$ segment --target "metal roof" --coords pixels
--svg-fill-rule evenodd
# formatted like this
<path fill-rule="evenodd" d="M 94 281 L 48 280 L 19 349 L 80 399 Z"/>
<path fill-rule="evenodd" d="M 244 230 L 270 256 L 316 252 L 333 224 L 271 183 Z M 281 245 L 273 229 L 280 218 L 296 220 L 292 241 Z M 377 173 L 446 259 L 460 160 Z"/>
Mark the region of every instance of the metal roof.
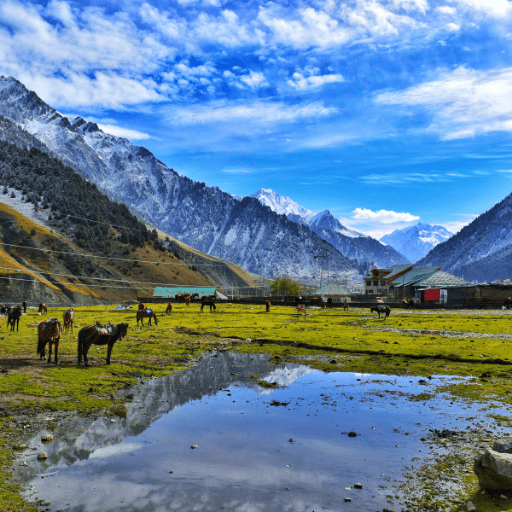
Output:
<path fill-rule="evenodd" d="M 389 273 L 392 276 L 409 268 L 413 265 L 410 264 L 399 264 L 401 265 L 397 265 L 390 267 L 386 268 L 378 269 L 381 273 L 386 272 L 387 274 L 383 276 L 384 278 L 388 279 Z M 368 279 L 373 277 L 371 270 L 365 277 L 365 279 Z"/>
<path fill-rule="evenodd" d="M 439 270 L 432 274 L 417 282 L 414 286 L 419 286 L 427 288 L 446 288 L 451 287 L 466 286 L 471 284 L 469 282 L 443 271 Z"/>
<path fill-rule="evenodd" d="M 392 282 L 388 280 L 388 284 L 393 284 L 395 287 L 408 286 L 412 285 L 423 279 L 427 278 L 436 272 L 439 271 L 440 267 L 415 267 L 410 270 L 404 274 L 400 276 L 396 277 L 396 281 Z"/>
<path fill-rule="evenodd" d="M 161 297 L 174 298 L 178 294 L 193 294 L 198 293 L 200 298 L 204 295 L 214 295 L 216 288 L 214 287 L 204 287 L 182 286 L 178 286 L 174 287 L 155 287 L 153 294 L 153 297 Z"/>
<path fill-rule="evenodd" d="M 350 294 L 346 287 L 337 284 L 332 282 L 318 288 L 314 293 L 318 295 L 333 296 L 349 296 Z"/>

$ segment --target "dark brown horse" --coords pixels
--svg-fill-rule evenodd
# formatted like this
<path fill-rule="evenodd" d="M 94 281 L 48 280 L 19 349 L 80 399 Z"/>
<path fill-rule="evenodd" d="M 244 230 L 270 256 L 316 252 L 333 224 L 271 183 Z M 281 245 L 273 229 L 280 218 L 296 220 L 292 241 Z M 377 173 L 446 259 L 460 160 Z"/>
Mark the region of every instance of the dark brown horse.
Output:
<path fill-rule="evenodd" d="M 144 318 L 148 318 L 148 326 L 151 326 L 151 321 L 153 317 L 155 321 L 155 325 L 158 325 L 157 317 L 155 313 L 152 309 L 139 309 L 136 316 L 137 322 L 137 327 L 140 321 L 143 327 L 144 325 L 143 320 Z"/>
<path fill-rule="evenodd" d="M 171 315 L 172 313 L 173 307 L 172 303 L 168 303 L 165 313 L 168 315 Z"/>
<path fill-rule="evenodd" d="M 390 309 L 388 306 L 378 305 L 377 306 L 373 306 L 370 308 L 370 312 L 377 312 L 380 320 L 380 316 L 382 314 L 380 313 L 385 314 L 386 319 L 389 315 L 391 310 Z"/>
<path fill-rule="evenodd" d="M 64 312 L 63 315 L 64 332 L 68 334 L 70 327 L 73 334 L 75 312 L 73 308 L 70 308 Z"/>
<path fill-rule="evenodd" d="M 415 309 L 415 300 L 411 298 L 406 300 L 407 299 L 402 300 L 402 307 L 406 309 L 412 308 L 410 309 Z"/>
<path fill-rule="evenodd" d="M 213 296 L 203 296 L 201 299 L 201 306 L 200 311 L 203 312 L 203 309 L 205 305 L 209 306 L 210 308 L 210 312 L 212 312 L 212 310 L 216 312 L 216 306 L 214 302 Z"/>
<path fill-rule="evenodd" d="M 20 306 L 17 306 L 8 310 L 8 317 L 7 326 L 11 328 L 11 332 L 14 332 L 16 326 L 16 330 L 18 333 L 19 329 L 19 321 L 22 315 L 22 310 Z"/>
<path fill-rule="evenodd" d="M 40 303 L 39 306 L 38 311 L 39 315 L 46 314 L 48 314 L 48 309 L 46 303 Z"/>
<path fill-rule="evenodd" d="M 511 297 L 507 297 L 504 302 L 504 307 L 507 309 L 511 309 L 512 307 L 512 299 Z"/>
<path fill-rule="evenodd" d="M 51 363 L 52 347 L 53 343 L 55 346 L 55 352 L 54 361 L 56 365 L 58 362 L 58 349 L 60 340 L 62 333 L 62 325 L 57 318 L 51 318 L 41 322 L 38 326 L 38 339 L 37 354 L 39 354 L 41 359 L 45 359 L 45 348 L 47 343 L 49 346 L 49 354 L 47 362 Z"/>
<path fill-rule="evenodd" d="M 113 347 L 116 341 L 125 337 L 128 331 L 128 323 L 122 323 L 116 325 L 112 324 L 102 325 L 97 324 L 84 327 L 79 331 L 78 340 L 78 364 L 80 364 L 83 356 L 85 366 L 89 366 L 87 354 L 92 344 L 99 345 L 108 345 L 108 349 L 106 363 L 110 366 L 110 359 Z"/>

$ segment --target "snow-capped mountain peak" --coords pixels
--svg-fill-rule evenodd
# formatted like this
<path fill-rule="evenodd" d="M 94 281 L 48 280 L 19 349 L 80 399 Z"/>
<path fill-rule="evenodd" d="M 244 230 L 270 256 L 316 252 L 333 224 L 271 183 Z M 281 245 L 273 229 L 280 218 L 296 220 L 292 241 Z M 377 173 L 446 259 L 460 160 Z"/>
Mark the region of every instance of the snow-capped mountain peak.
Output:
<path fill-rule="evenodd" d="M 299 205 L 291 199 L 285 196 L 281 196 L 271 189 L 266 189 L 262 188 L 250 196 L 256 198 L 264 205 L 269 207 L 273 211 L 279 214 L 283 214 L 287 216 L 292 215 L 297 215 L 307 221 L 308 221 L 317 214 Z"/>
<path fill-rule="evenodd" d="M 408 262 L 405 257 L 392 248 L 370 237 L 345 227 L 328 209 L 315 213 L 299 205 L 289 198 L 281 196 L 271 189 L 262 189 L 251 195 L 262 203 L 277 213 L 284 214 L 291 221 L 308 227 L 324 240 L 330 243 L 344 255 L 350 258 L 356 258 L 359 262 L 371 263 L 385 267 Z"/>
<path fill-rule="evenodd" d="M 380 240 L 403 254 L 412 262 L 416 262 L 422 258 L 434 247 L 450 238 L 452 235 L 444 226 L 419 223 L 416 225 L 395 231 L 387 235 L 383 236 Z"/>

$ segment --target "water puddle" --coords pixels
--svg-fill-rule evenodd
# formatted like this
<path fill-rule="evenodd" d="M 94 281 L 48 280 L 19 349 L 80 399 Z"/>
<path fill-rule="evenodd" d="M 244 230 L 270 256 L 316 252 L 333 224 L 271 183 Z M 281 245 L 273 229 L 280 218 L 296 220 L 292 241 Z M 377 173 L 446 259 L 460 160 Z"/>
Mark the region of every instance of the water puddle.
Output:
<path fill-rule="evenodd" d="M 478 407 L 450 401 L 441 396 L 425 401 L 417 400 L 441 383 L 439 378 L 420 384 L 420 378 L 320 372 L 299 364 L 271 365 L 265 355 L 221 353 L 206 356 L 192 369 L 167 377 L 148 380 L 133 388 L 133 403 L 127 404 L 127 418 L 84 418 L 77 415 L 59 423 L 53 431 L 54 442 L 42 445 L 43 430 L 28 443 L 29 447 L 19 458 L 15 467 L 15 481 L 22 482 L 27 490 L 26 497 L 50 502 L 49 511 L 84 512 L 225 511 L 255 512 L 272 510 L 297 511 L 381 510 L 390 506 L 387 495 L 393 495 L 405 467 L 419 467 L 428 450 L 420 438 L 430 435 L 429 429 L 467 428 L 465 417 L 478 413 Z M 48 460 L 39 463 L 36 456 L 41 451 L 47 452 Z M 257 385 L 258 378 L 274 385 L 272 389 Z M 461 379 L 445 378 L 451 382 Z"/>

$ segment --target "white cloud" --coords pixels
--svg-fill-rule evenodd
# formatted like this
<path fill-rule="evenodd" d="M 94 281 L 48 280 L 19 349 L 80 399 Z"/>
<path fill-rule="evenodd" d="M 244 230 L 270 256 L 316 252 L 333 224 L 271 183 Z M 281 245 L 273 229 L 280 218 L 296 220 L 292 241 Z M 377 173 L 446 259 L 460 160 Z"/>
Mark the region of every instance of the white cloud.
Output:
<path fill-rule="evenodd" d="M 305 76 L 299 72 L 295 72 L 290 80 L 287 81 L 288 85 L 296 89 L 301 90 L 305 90 L 318 88 L 328 83 L 334 83 L 343 82 L 344 80 L 343 76 L 339 74 L 315 75 Z"/>
<path fill-rule="evenodd" d="M 240 77 L 240 81 L 250 88 L 256 88 L 265 86 L 269 85 L 263 73 L 250 70 L 249 75 L 243 75 Z"/>
<path fill-rule="evenodd" d="M 461 27 L 459 24 L 453 23 L 448 23 L 447 25 L 446 23 L 446 28 L 450 31 L 454 32 L 459 31 Z"/>
<path fill-rule="evenodd" d="M 457 10 L 455 8 L 447 6 L 440 6 L 436 8 L 436 10 L 443 14 L 452 16 L 456 14 Z"/>
<path fill-rule="evenodd" d="M 324 47 L 329 46 L 338 45 L 346 43 L 351 39 L 353 32 L 350 28 L 340 25 L 339 21 L 331 17 L 326 12 L 318 11 L 310 7 L 300 10 L 297 14 L 298 19 L 290 19 L 279 13 L 273 8 L 268 8 L 260 7 L 257 20 L 271 31 L 273 38 L 277 43 L 298 48 L 306 48 L 312 46 Z"/>
<path fill-rule="evenodd" d="M 468 10 L 481 14 L 483 16 L 498 18 L 502 18 L 508 16 L 512 13 L 512 3 L 507 0 L 450 0 L 450 3 L 457 3 L 459 7 Z"/>
<path fill-rule="evenodd" d="M 204 105 L 194 105 L 187 107 L 181 107 L 173 108 L 169 114 L 170 122 L 182 125 L 193 125 L 220 122 L 245 121 L 249 120 L 262 123 L 294 122 L 325 117 L 336 113 L 337 109 L 330 107 L 326 107 L 320 102 L 313 102 L 308 104 L 290 105 L 280 102 L 275 103 L 258 101 L 252 103 L 240 102 L 235 104 L 224 101 L 219 101 Z"/>
<path fill-rule="evenodd" d="M 120 127 L 115 125 L 103 124 L 98 124 L 99 128 L 106 133 L 113 135 L 117 137 L 122 137 L 131 140 L 145 140 L 151 138 L 148 134 L 131 129 Z"/>
<path fill-rule="evenodd" d="M 375 100 L 379 103 L 391 105 L 417 106 L 427 109 L 432 115 L 434 120 L 431 128 L 441 133 L 445 140 L 471 137 L 477 134 L 495 131 L 512 131 L 512 68 L 499 69 L 487 72 L 471 70 L 461 67 L 454 71 L 442 73 L 437 80 L 427 82 L 404 91 L 380 94 Z"/>
<path fill-rule="evenodd" d="M 157 86 L 152 80 L 139 80 L 121 77 L 116 75 L 97 72 L 93 77 L 77 74 L 72 74 L 66 79 L 21 73 L 17 77 L 30 89 L 35 90 L 42 99 L 50 104 L 73 107 L 94 107 L 99 105 L 103 107 L 119 109 L 126 105 L 134 105 L 146 102 L 158 102 L 165 99 L 155 91 Z"/>
<path fill-rule="evenodd" d="M 352 213 L 353 219 L 360 221 L 371 221 L 375 223 L 392 224 L 402 222 L 413 222 L 419 220 L 421 217 L 406 213 L 398 213 L 393 211 L 381 210 L 375 212 L 369 209 L 363 208 L 356 208 Z"/>

